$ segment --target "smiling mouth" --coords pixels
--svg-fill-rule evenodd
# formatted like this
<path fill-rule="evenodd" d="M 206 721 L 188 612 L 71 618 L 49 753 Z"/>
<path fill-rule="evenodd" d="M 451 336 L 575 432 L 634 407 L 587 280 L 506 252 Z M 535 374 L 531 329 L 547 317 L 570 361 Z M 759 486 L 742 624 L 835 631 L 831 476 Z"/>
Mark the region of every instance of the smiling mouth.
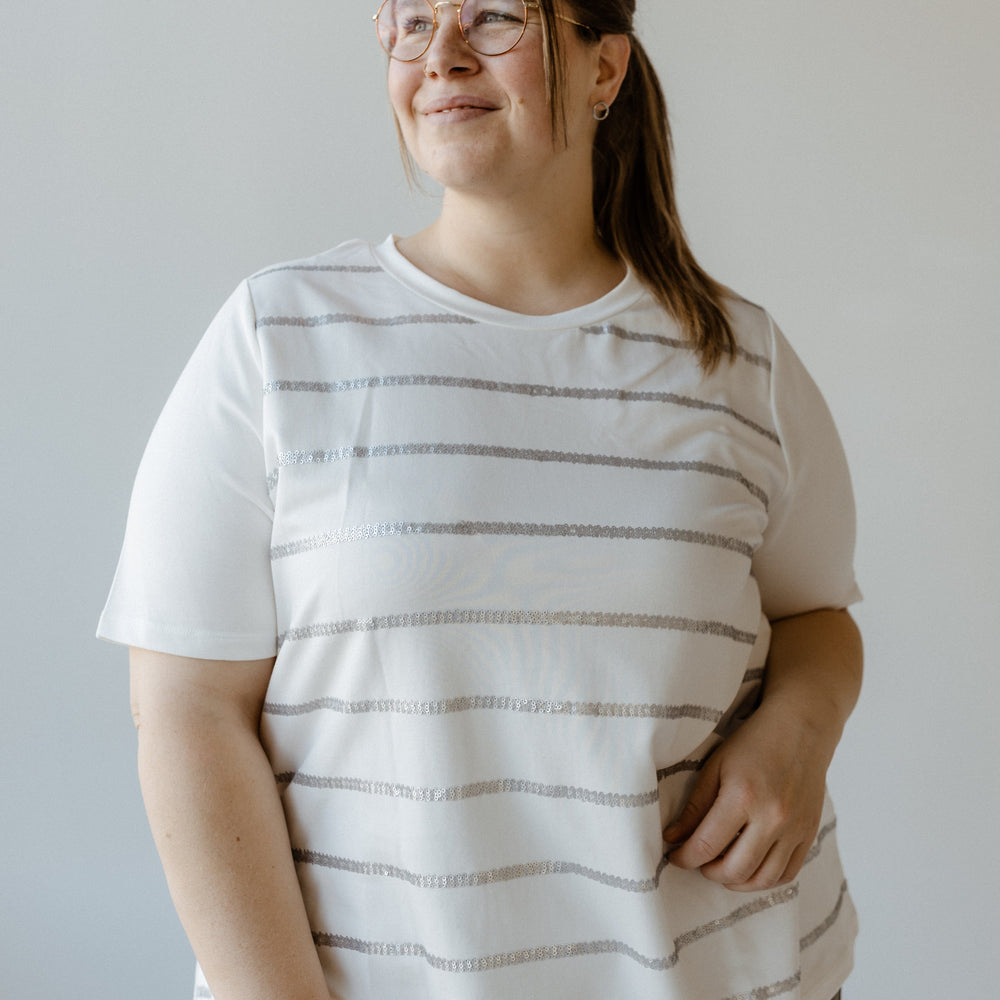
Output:
<path fill-rule="evenodd" d="M 438 100 L 429 102 L 422 110 L 425 117 L 435 117 L 441 115 L 484 113 L 497 110 L 496 105 L 472 95 L 455 95 L 449 98 L 442 98 Z"/>
<path fill-rule="evenodd" d="M 447 115 L 455 113 L 474 111 L 481 112 L 489 111 L 493 109 L 477 105 L 462 105 L 458 106 L 434 110 L 426 112 L 426 116 Z"/>

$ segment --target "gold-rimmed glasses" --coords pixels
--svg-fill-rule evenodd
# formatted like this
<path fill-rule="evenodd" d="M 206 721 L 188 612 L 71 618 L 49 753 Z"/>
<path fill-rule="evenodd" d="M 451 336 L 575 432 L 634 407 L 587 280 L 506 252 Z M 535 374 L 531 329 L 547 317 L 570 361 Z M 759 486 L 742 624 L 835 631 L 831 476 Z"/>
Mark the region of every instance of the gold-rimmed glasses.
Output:
<path fill-rule="evenodd" d="M 384 0 L 373 19 L 376 24 L 379 43 L 391 58 L 404 62 L 412 62 L 422 57 L 428 50 L 438 26 L 438 9 L 443 6 L 455 6 L 459 27 L 464 41 L 477 53 L 488 56 L 502 55 L 512 50 L 525 34 L 530 9 L 539 9 L 539 4 L 530 0 L 467 0 L 457 3 L 445 1 L 434 3 L 429 0 Z M 561 14 L 556 17 L 584 28 L 588 27 Z"/>

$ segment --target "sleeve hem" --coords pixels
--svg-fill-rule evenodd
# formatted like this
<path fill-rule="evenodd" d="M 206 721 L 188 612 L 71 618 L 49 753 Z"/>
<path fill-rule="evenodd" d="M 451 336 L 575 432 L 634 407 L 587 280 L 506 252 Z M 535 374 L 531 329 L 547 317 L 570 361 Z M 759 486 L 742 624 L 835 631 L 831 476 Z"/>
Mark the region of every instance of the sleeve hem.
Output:
<path fill-rule="evenodd" d="M 96 633 L 98 638 L 113 643 L 191 658 L 238 661 L 263 659 L 274 656 L 277 650 L 277 640 L 273 633 L 238 633 L 212 632 L 180 626 L 103 615 Z"/>
<path fill-rule="evenodd" d="M 800 606 L 796 604 L 781 604 L 777 603 L 772 606 L 764 604 L 763 613 L 771 622 L 809 613 L 814 611 L 831 610 L 845 610 L 864 601 L 864 596 L 857 583 L 853 582 L 849 590 L 838 599 L 817 603 L 813 602 L 810 606 Z"/>

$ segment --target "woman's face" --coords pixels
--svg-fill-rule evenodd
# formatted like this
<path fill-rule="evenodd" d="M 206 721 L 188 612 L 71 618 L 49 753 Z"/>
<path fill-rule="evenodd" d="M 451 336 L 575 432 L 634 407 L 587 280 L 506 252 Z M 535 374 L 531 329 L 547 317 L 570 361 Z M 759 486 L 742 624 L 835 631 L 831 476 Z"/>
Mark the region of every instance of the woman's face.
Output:
<path fill-rule="evenodd" d="M 457 6 L 449 4 L 438 7 L 438 29 L 425 56 L 409 64 L 390 59 L 388 74 L 389 96 L 407 148 L 422 169 L 447 189 L 487 191 L 495 195 L 527 192 L 572 168 L 589 170 L 595 127 L 591 96 L 597 76 L 597 46 L 587 45 L 562 21 L 558 21 L 567 63 L 566 93 L 567 141 L 554 140 L 544 67 L 543 34 L 538 10 L 530 10 L 524 36 L 511 52 L 498 56 L 482 56 L 469 47 L 458 28 Z"/>

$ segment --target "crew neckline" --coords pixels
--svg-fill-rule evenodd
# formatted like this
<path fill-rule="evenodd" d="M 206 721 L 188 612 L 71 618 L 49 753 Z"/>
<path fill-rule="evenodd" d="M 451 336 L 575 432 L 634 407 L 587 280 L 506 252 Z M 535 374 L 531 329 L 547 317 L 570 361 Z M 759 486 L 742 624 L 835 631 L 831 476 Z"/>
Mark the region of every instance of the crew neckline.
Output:
<path fill-rule="evenodd" d="M 387 237 L 381 244 L 370 244 L 372 256 L 385 271 L 410 290 L 438 306 L 482 323 L 529 330 L 551 330 L 597 324 L 633 306 L 647 291 L 630 266 L 621 282 L 599 299 L 569 310 L 547 315 L 522 314 L 491 305 L 464 294 L 432 278 L 407 259 L 399 250 L 395 241 L 397 237 L 393 234 Z"/>

